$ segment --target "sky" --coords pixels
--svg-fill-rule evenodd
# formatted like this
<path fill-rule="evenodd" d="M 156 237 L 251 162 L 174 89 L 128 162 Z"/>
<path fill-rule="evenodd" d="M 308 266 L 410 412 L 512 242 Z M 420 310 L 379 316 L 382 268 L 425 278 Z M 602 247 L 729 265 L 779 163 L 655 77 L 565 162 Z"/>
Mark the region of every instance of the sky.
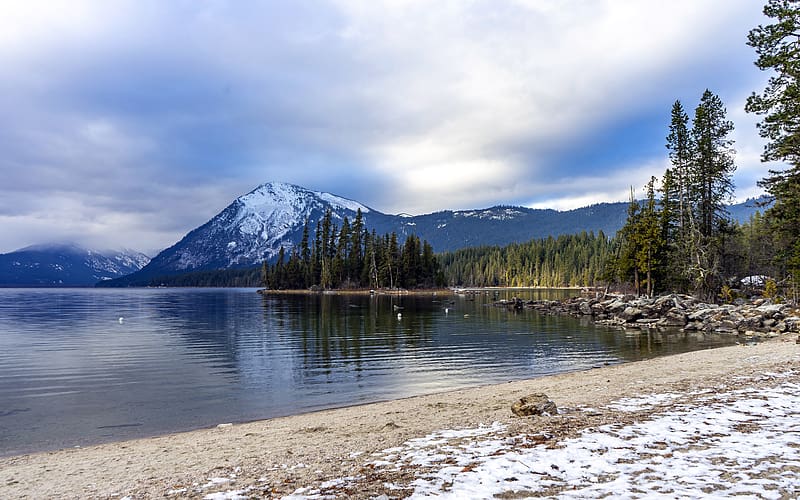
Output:
<path fill-rule="evenodd" d="M 767 173 L 759 158 L 763 144 L 755 128 L 757 118 L 743 111 L 746 96 L 763 88 L 768 76 L 754 67 L 755 52 L 745 44 L 748 30 L 767 21 L 757 0 L 392 0 L 240 1 L 209 0 L 0 0 L 0 254 L 37 243 L 70 241 L 98 248 L 131 248 L 153 254 L 213 217 L 239 196 L 268 181 L 284 181 L 350 198 L 386 213 L 422 214 L 447 209 L 472 209 L 504 204 L 565 210 L 598 202 L 627 200 L 631 186 L 639 193 L 651 175 L 661 176 L 668 163 L 665 144 L 672 102 L 679 99 L 691 115 L 706 87 L 720 96 L 735 127 L 737 200 L 760 194 L 755 182 Z"/>

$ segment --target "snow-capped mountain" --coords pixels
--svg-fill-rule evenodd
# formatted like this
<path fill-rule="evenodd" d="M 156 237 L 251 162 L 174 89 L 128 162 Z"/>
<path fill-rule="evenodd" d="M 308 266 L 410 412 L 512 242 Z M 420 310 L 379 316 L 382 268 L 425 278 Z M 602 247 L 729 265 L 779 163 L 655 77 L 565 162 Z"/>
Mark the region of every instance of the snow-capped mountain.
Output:
<path fill-rule="evenodd" d="M 394 218 L 379 213 L 360 203 L 328 193 L 309 190 L 296 185 L 274 182 L 264 184 L 237 199 L 208 222 L 190 232 L 176 244 L 160 253 L 146 266 L 130 278 L 151 277 L 203 270 L 250 266 L 275 257 L 283 246 L 287 252 L 300 241 L 306 220 L 313 229 L 329 208 L 340 225 L 345 216 L 352 221 L 360 208 L 365 221 L 375 219 L 379 227 L 384 227 L 387 219 Z"/>
<path fill-rule="evenodd" d="M 91 250 L 72 244 L 49 244 L 30 246 L 5 254 L 0 254 L 0 286 L 91 286 L 100 281 L 118 278 L 137 271 L 146 265 L 150 259 L 146 255 L 130 250 L 103 251 Z"/>
<path fill-rule="evenodd" d="M 482 245 L 500 245 L 586 231 L 602 231 L 611 237 L 625 223 L 628 203 L 603 203 L 568 211 L 545 210 L 511 206 L 499 206 L 477 210 L 445 211 L 416 216 L 384 214 L 355 201 L 324 192 L 314 191 L 295 185 L 275 182 L 264 184 L 237 199 L 208 222 L 190 232 L 176 244 L 160 253 L 140 271 L 107 284 L 119 286 L 157 284 L 156 277 L 208 270 L 249 267 L 274 259 L 282 246 L 288 252 L 301 241 L 305 221 L 309 222 L 312 241 L 317 223 L 329 208 L 339 226 L 346 216 L 352 222 L 360 209 L 367 229 L 382 234 L 394 231 L 402 238 L 413 233 L 428 241 L 437 252 Z"/>

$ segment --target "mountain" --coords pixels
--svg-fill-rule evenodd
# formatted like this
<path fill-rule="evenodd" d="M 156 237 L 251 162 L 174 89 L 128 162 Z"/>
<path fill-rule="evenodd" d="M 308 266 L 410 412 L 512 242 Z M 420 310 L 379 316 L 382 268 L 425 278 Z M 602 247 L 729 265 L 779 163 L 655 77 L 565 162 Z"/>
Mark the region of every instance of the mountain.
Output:
<path fill-rule="evenodd" d="M 101 251 L 91 250 L 72 244 L 49 244 L 31 246 L 8 253 L 0 255 L 0 286 L 39 286 L 43 287 L 64 286 L 92 286 L 99 281 L 117 278 L 138 271 L 151 260 L 145 255 L 131 250 L 113 251 Z"/>
<path fill-rule="evenodd" d="M 334 219 L 339 225 L 346 216 L 352 221 L 359 209 L 381 228 L 388 227 L 387 222 L 395 216 L 387 216 L 357 202 L 328 193 L 312 191 L 295 185 L 280 183 L 267 183 L 240 197 L 206 223 L 190 232 L 174 245 L 159 253 L 139 272 L 106 285 L 133 286 L 149 284 L 152 278 L 205 270 L 248 267 L 275 258 L 282 245 L 287 251 L 301 240 L 306 219 L 314 227 L 329 208 L 334 215 Z"/>
<path fill-rule="evenodd" d="M 611 237 L 626 221 L 628 203 L 603 203 L 568 211 L 545 210 L 511 206 L 497 206 L 479 210 L 445 211 L 416 216 L 385 214 L 352 200 L 286 183 L 267 183 L 240 197 L 206 223 L 190 232 L 174 245 L 158 254 L 140 271 L 105 284 L 111 286 L 138 286 L 150 284 L 157 277 L 209 270 L 251 267 L 267 260 L 274 260 L 282 246 L 288 252 L 301 241 L 304 224 L 308 220 L 312 233 L 328 208 L 332 211 L 335 221 L 339 226 L 346 216 L 351 222 L 360 208 L 367 228 L 381 234 L 396 231 L 401 237 L 414 234 L 427 241 L 439 252 L 480 245 L 500 245 L 584 231 L 602 231 Z M 755 209 L 736 210 L 737 215 L 746 219 Z"/>
<path fill-rule="evenodd" d="M 521 242 L 563 234 L 572 234 L 584 231 L 604 232 L 611 237 L 624 224 L 626 217 L 627 203 L 603 203 L 564 212 L 548 209 L 535 209 L 511 206 L 497 206 L 484 209 L 460 211 L 446 211 L 412 217 L 398 218 L 399 229 L 398 233 L 406 235 L 413 233 L 428 241 L 437 252 L 455 250 L 466 247 L 486 245 L 505 245 L 515 242 Z"/>

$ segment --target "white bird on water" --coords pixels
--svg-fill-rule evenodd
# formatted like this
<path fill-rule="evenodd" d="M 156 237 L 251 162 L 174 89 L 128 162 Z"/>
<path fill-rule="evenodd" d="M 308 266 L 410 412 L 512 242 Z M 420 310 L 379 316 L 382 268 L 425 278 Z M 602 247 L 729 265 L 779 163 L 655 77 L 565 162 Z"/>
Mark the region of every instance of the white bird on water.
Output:
<path fill-rule="evenodd" d="M 397 315 L 397 319 L 399 320 L 402 319 L 402 313 L 398 313 Z"/>
<path fill-rule="evenodd" d="M 123 316 L 122 318 L 121 316 L 118 320 L 119 323 L 122 324 L 123 324 L 124 320 Z"/>

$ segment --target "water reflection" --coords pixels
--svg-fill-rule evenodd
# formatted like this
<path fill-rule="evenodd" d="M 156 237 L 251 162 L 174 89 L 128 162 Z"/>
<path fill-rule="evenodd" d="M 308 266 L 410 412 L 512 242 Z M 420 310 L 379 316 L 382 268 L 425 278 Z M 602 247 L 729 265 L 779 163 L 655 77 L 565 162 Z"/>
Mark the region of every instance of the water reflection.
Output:
<path fill-rule="evenodd" d="M 553 292 L 529 291 L 492 294 L 431 296 L 340 295 L 260 296 L 251 289 L 62 290 L 0 290 L 0 455 L 183 430 L 225 422 L 256 419 L 474 385 L 506 381 L 730 343 L 735 339 L 712 335 L 652 332 L 633 334 L 595 326 L 582 319 L 540 315 L 533 311 L 511 311 L 490 306 L 494 298 L 553 298 Z"/>

